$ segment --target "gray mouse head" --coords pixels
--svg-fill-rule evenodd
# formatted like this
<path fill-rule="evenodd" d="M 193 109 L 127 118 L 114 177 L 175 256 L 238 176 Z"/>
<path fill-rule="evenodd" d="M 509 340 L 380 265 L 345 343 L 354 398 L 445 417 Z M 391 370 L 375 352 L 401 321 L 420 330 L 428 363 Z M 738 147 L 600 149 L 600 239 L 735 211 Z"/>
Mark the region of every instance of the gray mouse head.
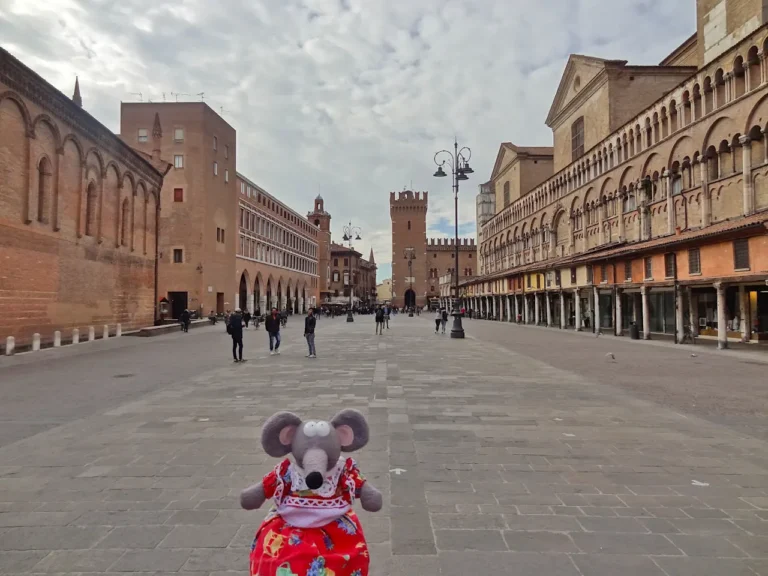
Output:
<path fill-rule="evenodd" d="M 307 487 L 314 490 L 322 486 L 325 476 L 336 464 L 342 452 L 350 452 L 360 449 L 368 443 L 369 435 L 369 428 L 364 416 L 358 410 L 346 409 L 338 413 L 330 422 L 315 420 L 303 422 L 299 416 L 290 412 L 280 412 L 270 417 L 263 427 L 261 437 L 262 445 L 266 453 L 274 457 L 281 457 L 292 453 L 297 465 L 305 471 Z"/>

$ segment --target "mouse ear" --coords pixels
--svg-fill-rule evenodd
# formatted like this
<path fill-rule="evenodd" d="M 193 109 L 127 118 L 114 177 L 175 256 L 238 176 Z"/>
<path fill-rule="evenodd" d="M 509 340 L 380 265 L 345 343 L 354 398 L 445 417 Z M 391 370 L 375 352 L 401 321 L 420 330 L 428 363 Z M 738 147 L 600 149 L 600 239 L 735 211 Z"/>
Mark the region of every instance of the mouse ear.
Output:
<path fill-rule="evenodd" d="M 341 446 L 341 450 L 345 452 L 350 452 L 355 451 L 363 447 L 368 443 L 369 437 L 369 428 L 366 420 L 362 413 L 356 410 L 350 409 L 346 409 L 341 411 L 335 415 L 331 422 L 336 430 Z"/>
<path fill-rule="evenodd" d="M 296 414 L 289 412 L 279 412 L 270 417 L 262 428 L 261 441 L 264 451 L 269 455 L 273 457 L 281 457 L 290 453 L 293 438 L 297 429 L 301 424 L 301 419 Z"/>

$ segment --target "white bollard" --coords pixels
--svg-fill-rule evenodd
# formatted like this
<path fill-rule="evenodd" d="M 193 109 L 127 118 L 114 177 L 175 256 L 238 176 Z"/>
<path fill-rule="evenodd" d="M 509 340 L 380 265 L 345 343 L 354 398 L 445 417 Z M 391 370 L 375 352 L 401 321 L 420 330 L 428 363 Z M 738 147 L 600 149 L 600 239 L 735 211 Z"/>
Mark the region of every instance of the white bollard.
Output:
<path fill-rule="evenodd" d="M 39 351 L 41 347 L 41 338 L 39 333 L 34 333 L 32 339 L 32 351 Z"/>
<path fill-rule="evenodd" d="M 54 335 L 53 347 L 60 347 L 61 345 L 61 333 L 60 331 L 56 331 L 55 330 Z"/>
<path fill-rule="evenodd" d="M 6 339 L 5 355 L 10 356 L 14 354 L 15 352 L 15 338 L 12 336 L 8 336 Z"/>
<path fill-rule="evenodd" d="M 104 325 L 103 328 L 103 339 L 108 339 L 109 337 L 109 327 L 108 325 Z"/>
<path fill-rule="evenodd" d="M 72 332 L 72 344 L 78 344 L 79 342 L 80 335 L 79 333 L 79 329 L 75 328 Z"/>
<path fill-rule="evenodd" d="M 117 337 L 121 337 L 122 335 L 122 326 L 119 322 L 116 326 L 116 332 L 115 336 Z"/>
<path fill-rule="evenodd" d="M 89 328 L 88 337 L 88 341 L 90 342 L 95 340 L 95 330 L 94 326 L 90 326 Z"/>

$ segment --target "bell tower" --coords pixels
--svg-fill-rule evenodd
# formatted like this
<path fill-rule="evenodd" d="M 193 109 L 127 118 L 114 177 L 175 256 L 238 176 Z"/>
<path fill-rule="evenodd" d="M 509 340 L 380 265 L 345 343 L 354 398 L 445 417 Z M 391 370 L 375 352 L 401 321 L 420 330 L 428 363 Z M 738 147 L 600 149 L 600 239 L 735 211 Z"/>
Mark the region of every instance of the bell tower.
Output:
<path fill-rule="evenodd" d="M 325 211 L 323 198 L 319 193 L 314 202 L 314 210 L 307 215 L 308 221 L 318 228 L 318 251 L 319 303 L 323 303 L 330 294 L 329 288 L 330 282 L 331 222 L 331 215 Z"/>
<path fill-rule="evenodd" d="M 390 192 L 390 212 L 392 227 L 392 302 L 394 306 L 400 307 L 413 305 L 422 307 L 427 304 L 427 253 L 426 220 L 428 205 L 428 193 L 407 190 L 398 193 Z"/>

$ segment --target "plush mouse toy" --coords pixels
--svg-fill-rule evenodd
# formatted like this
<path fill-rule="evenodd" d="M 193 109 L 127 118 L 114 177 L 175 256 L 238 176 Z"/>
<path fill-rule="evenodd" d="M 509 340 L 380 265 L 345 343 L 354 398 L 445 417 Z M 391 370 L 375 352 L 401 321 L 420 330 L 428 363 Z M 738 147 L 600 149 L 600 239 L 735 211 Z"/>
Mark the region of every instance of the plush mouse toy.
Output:
<path fill-rule="evenodd" d="M 247 510 L 259 509 L 268 498 L 274 498 L 274 505 L 257 531 L 250 556 L 250 576 L 368 576 L 369 556 L 361 525 L 351 506 L 357 498 L 365 511 L 376 512 L 382 508 L 382 494 L 364 479 L 353 459 L 341 456 L 341 452 L 351 452 L 366 446 L 369 436 L 368 424 L 360 412 L 348 409 L 340 412 L 330 421 L 302 421 L 297 415 L 283 411 L 272 416 L 263 427 L 261 439 L 265 452 L 274 458 L 293 454 L 294 462 L 286 458 L 258 483 L 241 492 L 241 506 Z"/>

